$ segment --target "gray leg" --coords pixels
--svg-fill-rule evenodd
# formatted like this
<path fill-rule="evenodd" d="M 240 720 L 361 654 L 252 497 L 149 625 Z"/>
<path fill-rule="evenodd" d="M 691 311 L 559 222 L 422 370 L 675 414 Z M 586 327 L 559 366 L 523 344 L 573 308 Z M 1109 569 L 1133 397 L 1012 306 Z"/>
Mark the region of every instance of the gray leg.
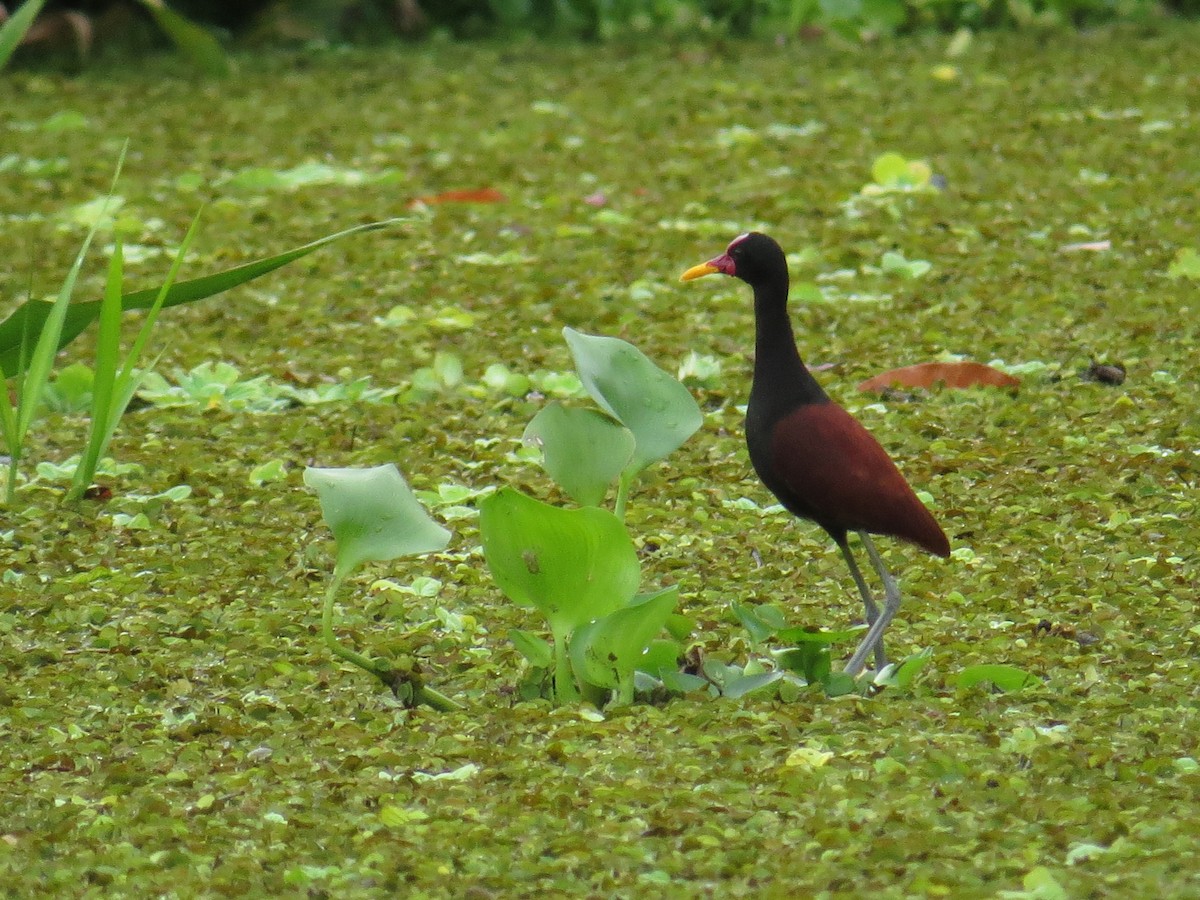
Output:
<path fill-rule="evenodd" d="M 868 626 L 874 625 L 880 613 L 878 607 L 849 548 L 848 543 L 844 543 L 839 546 L 862 598 Z M 876 666 L 878 670 L 887 664 L 886 655 L 884 651 L 882 638 L 874 646 Z"/>
<path fill-rule="evenodd" d="M 857 533 L 863 542 L 873 566 L 884 584 L 885 596 L 883 610 L 869 629 L 844 670 L 849 675 L 856 676 L 861 672 L 868 655 L 877 643 L 881 645 L 882 637 L 888 626 L 897 613 L 900 605 L 900 595 L 898 585 L 887 570 L 872 541 L 867 533 L 861 531 Z"/>

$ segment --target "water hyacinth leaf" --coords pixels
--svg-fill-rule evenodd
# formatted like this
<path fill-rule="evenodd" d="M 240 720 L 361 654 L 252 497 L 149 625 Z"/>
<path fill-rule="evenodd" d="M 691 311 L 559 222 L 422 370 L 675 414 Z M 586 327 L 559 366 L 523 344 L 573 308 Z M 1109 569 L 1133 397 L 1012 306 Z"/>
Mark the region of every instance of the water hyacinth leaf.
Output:
<path fill-rule="evenodd" d="M 665 626 L 669 635 L 677 641 L 685 641 L 695 628 L 695 623 L 691 618 L 683 614 L 673 614 L 667 618 Z"/>
<path fill-rule="evenodd" d="M 576 502 L 583 506 L 599 506 L 609 486 L 626 467 L 634 454 L 635 439 L 630 431 L 603 413 L 591 409 L 568 407 L 554 401 L 539 412 L 525 429 L 524 442 L 541 446 L 544 468 L 554 481 Z"/>
<path fill-rule="evenodd" d="M 546 669 L 550 667 L 553 661 L 553 652 L 551 646 L 543 639 L 527 631 L 520 629 L 510 629 L 509 638 L 517 649 L 533 667 Z"/>
<path fill-rule="evenodd" d="M 831 698 L 853 694 L 858 691 L 858 685 L 853 677 L 841 671 L 831 673 L 823 679 L 823 686 L 827 696 Z"/>
<path fill-rule="evenodd" d="M 562 509 L 541 502 L 510 488 L 503 488 L 480 503 L 480 526 L 485 560 L 500 589 L 515 603 L 535 607 L 545 615 L 556 638 L 563 638 L 578 626 L 611 613 L 627 605 L 636 592 L 641 570 L 635 547 L 620 520 L 609 511 L 594 507 Z"/>
<path fill-rule="evenodd" d="M 241 285 L 277 269 L 333 242 L 352 235 L 388 227 L 405 220 L 389 219 L 352 228 L 324 237 L 292 250 L 215 274 L 173 284 L 162 302 L 164 308 L 204 299 Z M 28 335 L 30 340 L 36 340 L 46 326 L 53 304 L 41 299 L 25 301 L 0 324 L 0 372 L 9 377 L 22 370 L 21 351 L 23 337 Z M 62 349 L 100 315 L 101 300 L 69 304 L 61 326 L 56 349 Z M 121 299 L 122 309 L 147 309 L 154 305 L 160 289 L 156 287 L 124 294 Z"/>
<path fill-rule="evenodd" d="M 384 560 L 442 550 L 447 544 L 451 534 L 431 519 L 417 500 L 393 463 L 370 468 L 305 468 L 304 483 L 317 491 L 325 520 L 333 532 L 337 546 L 336 578 L 341 579 L 364 562 Z"/>
<path fill-rule="evenodd" d="M 987 682 L 1004 692 L 1013 692 L 1042 683 L 1040 679 L 1016 667 L 1004 665 L 987 664 L 970 666 L 962 670 L 955 680 L 956 687 L 966 689 Z"/>
<path fill-rule="evenodd" d="M 850 628 L 835 631 L 825 630 L 819 630 L 806 627 L 799 627 L 784 629 L 777 632 L 776 638 L 781 641 L 789 643 L 809 643 L 827 646 L 836 643 L 845 642 L 856 638 L 867 626 L 861 625 Z"/>
<path fill-rule="evenodd" d="M 909 687 L 918 673 L 922 670 L 932 657 L 932 652 L 929 648 L 918 653 L 908 656 L 883 679 L 877 679 L 877 683 L 902 689 Z"/>
<path fill-rule="evenodd" d="M 809 684 L 819 683 L 829 676 L 832 670 L 832 666 L 828 644 L 814 643 L 802 643 L 800 646 L 779 651 L 774 654 L 776 662 L 781 667 L 799 675 Z"/>
<path fill-rule="evenodd" d="M 650 641 L 637 663 L 636 667 L 637 671 L 643 672 L 660 679 L 665 674 L 678 673 L 679 661 L 683 648 L 679 641 L 665 638 L 657 638 Z M 664 624 L 670 631 L 669 615 L 668 622 Z"/>
<path fill-rule="evenodd" d="M 730 699 L 737 699 L 756 690 L 760 690 L 773 684 L 783 678 L 783 673 L 779 671 L 770 671 L 746 675 L 734 675 L 727 677 L 722 686 L 721 691 L 722 695 Z"/>
<path fill-rule="evenodd" d="M 673 612 L 678 600 L 678 586 L 672 586 L 657 592 L 637 597 L 626 607 L 576 629 L 570 643 L 571 660 L 577 677 L 590 684 L 618 691 L 618 702 L 629 703 L 633 700 L 633 673 L 638 667 L 651 640 L 661 632 L 669 615 Z"/>
<path fill-rule="evenodd" d="M 685 693 L 706 688 L 710 684 L 707 680 L 699 676 L 683 672 L 673 671 L 661 671 L 659 677 L 664 687 L 669 690 L 681 693 Z"/>
<path fill-rule="evenodd" d="M 581 381 L 595 402 L 632 432 L 636 442 L 629 470 L 635 473 L 664 458 L 677 448 L 702 425 L 702 414 L 690 392 L 673 377 L 658 367 L 636 348 L 624 341 L 610 337 L 586 335 L 567 327 L 562 331 L 571 349 Z"/>
<path fill-rule="evenodd" d="M 783 625 L 782 615 L 776 608 L 765 605 L 753 606 L 734 601 L 731 605 L 731 609 L 739 621 L 746 629 L 754 643 L 761 643 L 775 634 Z"/>

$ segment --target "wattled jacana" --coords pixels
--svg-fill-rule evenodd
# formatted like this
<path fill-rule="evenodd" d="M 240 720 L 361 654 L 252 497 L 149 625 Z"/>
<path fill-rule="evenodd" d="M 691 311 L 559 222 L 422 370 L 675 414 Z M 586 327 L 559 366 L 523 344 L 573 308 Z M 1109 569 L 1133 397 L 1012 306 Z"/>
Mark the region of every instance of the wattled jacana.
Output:
<path fill-rule="evenodd" d="M 860 423 L 828 397 L 800 359 L 787 311 L 789 277 L 785 253 L 770 236 L 751 232 L 733 240 L 722 255 L 686 271 L 680 279 L 686 281 L 717 273 L 738 277 L 753 288 L 756 328 L 754 373 L 745 423 L 747 447 L 756 474 L 787 510 L 822 527 L 839 546 L 862 597 L 869 628 L 844 670 L 857 677 L 872 650 L 878 669 L 886 664 L 882 636 L 899 609 L 900 593 L 869 536 L 873 533 L 893 536 L 910 542 L 937 556 L 949 557 L 949 541 L 937 522 L 915 494 L 884 449 Z M 884 586 L 885 602 L 881 613 L 848 546 L 848 533 L 857 532 Z"/>

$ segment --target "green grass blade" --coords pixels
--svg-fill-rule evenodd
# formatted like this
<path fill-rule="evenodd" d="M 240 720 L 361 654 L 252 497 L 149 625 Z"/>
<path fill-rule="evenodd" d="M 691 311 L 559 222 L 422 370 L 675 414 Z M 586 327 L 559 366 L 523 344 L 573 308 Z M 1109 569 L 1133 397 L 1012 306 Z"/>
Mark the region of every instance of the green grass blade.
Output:
<path fill-rule="evenodd" d="M 127 145 L 121 151 L 111 185 L 100 215 L 89 231 L 64 281 L 57 298 L 50 306 L 46 320 L 34 347 L 18 398 L 17 431 L 18 442 L 22 443 L 35 414 L 55 357 L 60 345 L 60 337 L 76 282 L 84 260 L 106 211 L 107 205 L 113 194 L 122 169 Z"/>
<path fill-rule="evenodd" d="M 166 279 L 160 288 L 157 295 L 129 352 L 126 357 L 117 381 L 118 397 L 127 388 L 133 377 L 133 371 L 143 351 L 162 308 L 197 232 L 201 215 L 198 211 L 180 245 Z"/>
<path fill-rule="evenodd" d="M 329 235 L 289 251 L 259 260 L 219 273 L 175 284 L 161 303 L 164 308 L 205 299 L 238 286 L 269 273 L 331 243 L 352 235 L 385 228 L 408 220 L 395 218 L 357 226 Z M 21 340 L 24 333 L 40 334 L 44 329 L 53 304 L 40 300 L 28 300 L 0 324 L 0 370 L 10 376 L 23 371 L 20 353 Z M 62 348 L 89 326 L 99 315 L 100 301 L 71 304 L 66 314 L 58 344 Z M 123 309 L 146 309 L 153 305 L 159 293 L 158 287 L 123 295 Z"/>
<path fill-rule="evenodd" d="M 19 452 L 19 444 L 16 440 L 16 413 L 10 395 L 10 386 L 5 380 L 0 386 L 0 425 L 8 452 L 12 456 L 15 451 Z"/>
<path fill-rule="evenodd" d="M 198 211 L 181 243 L 162 287 L 158 291 L 158 296 L 143 323 L 113 382 L 107 411 L 103 419 L 96 419 L 102 429 L 97 439 L 96 462 L 103 456 L 114 433 L 140 384 L 146 371 L 137 371 L 138 360 L 141 359 L 163 304 L 191 246 L 200 222 L 200 215 Z M 85 475 L 89 482 L 80 487 L 80 495 L 96 473 L 94 465 L 90 472 L 82 472 L 82 466 L 77 472 L 81 480 Z M 158 355 L 149 367 L 158 365 Z"/>
<path fill-rule="evenodd" d="M 163 0 L 141 0 L 142 5 L 148 10 L 158 25 L 182 53 L 207 74 L 220 76 L 228 74 L 230 70 L 229 62 L 221 46 L 211 33 L 168 7 Z"/>
<path fill-rule="evenodd" d="M 70 501 L 79 500 L 92 481 L 100 459 L 111 436 L 109 428 L 119 354 L 121 308 L 121 293 L 123 285 L 123 248 L 121 240 L 117 235 L 106 282 L 104 296 L 101 302 L 93 385 L 93 398 L 87 443 L 75 472 L 66 499 Z"/>
<path fill-rule="evenodd" d="M 43 7 L 45 0 L 26 0 L 0 28 L 0 71 L 4 68 Z"/>

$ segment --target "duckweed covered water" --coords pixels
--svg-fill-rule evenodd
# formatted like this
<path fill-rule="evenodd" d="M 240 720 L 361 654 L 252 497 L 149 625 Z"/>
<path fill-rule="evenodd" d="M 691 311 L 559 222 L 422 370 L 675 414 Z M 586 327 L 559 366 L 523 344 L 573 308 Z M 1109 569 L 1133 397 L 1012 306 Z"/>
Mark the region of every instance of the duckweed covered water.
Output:
<path fill-rule="evenodd" d="M 4 303 L 56 289 L 126 137 L 132 140 L 117 216 L 132 246 L 129 282 L 158 277 L 198 204 L 209 203 L 187 277 L 257 258 L 355 223 L 405 215 L 406 223 L 321 252 L 227 297 L 166 313 L 156 335 L 168 383 L 204 363 L 228 363 L 247 381 L 315 387 L 361 379 L 393 394 L 258 413 L 221 400 L 131 411 L 113 442 L 112 500 L 66 509 L 45 480 L 4 513 L 0 706 L 3 887 L 12 896 L 1131 896 L 1199 893 L 1195 657 L 1198 337 L 1197 280 L 1165 277 L 1179 250 L 1196 246 L 1198 30 L 1175 25 L 1162 30 L 982 37 L 952 60 L 937 39 L 857 49 L 741 44 L 618 47 L 442 46 L 239 58 L 237 79 L 205 83 L 168 56 L 71 78 L 25 72 L 7 75 L 0 160 Z M 562 326 L 627 338 L 669 370 L 701 354 L 703 430 L 640 484 L 628 508 L 649 589 L 677 583 L 701 653 L 737 664 L 759 654 L 728 610 L 730 601 L 778 603 L 794 622 L 842 628 L 859 606 L 837 550 L 814 528 L 770 511 L 741 445 L 752 331 L 749 293 L 735 281 L 679 286 L 677 275 L 750 227 L 768 230 L 792 252 L 797 336 L 825 387 L 873 429 L 938 512 L 956 551 L 945 564 L 896 543 L 885 551 L 908 596 L 889 641 L 894 652 L 934 651 L 915 688 L 874 698 L 687 698 L 600 714 L 517 699 L 522 663 L 506 632 L 538 626 L 532 612 L 505 606 L 479 555 L 475 492 L 504 483 L 562 502 L 518 440 L 542 399 L 573 390 Z M 460 715 L 403 710 L 359 672 L 330 660 L 318 639 L 318 602 L 332 562 L 316 499 L 300 482 L 303 465 L 371 465 L 394 460 L 456 537 L 444 556 L 370 569 L 341 615 L 340 635 L 369 654 L 415 658 L 435 685 L 471 707 Z M 951 355 L 1003 364 L 1023 376 L 1021 391 L 936 391 L 913 402 L 856 394 L 854 384 L 877 371 Z M 911 195 L 864 192 L 875 159 L 889 150 L 929 164 L 941 189 Z M 971 663 L 1014 664 L 1045 684 L 1010 696 L 953 688 L 955 673 Z M 30 458 L 61 462 L 80 447 L 84 420 L 56 412 L 40 424 Z M 407 206 L 412 197 L 498 189 L 505 201 Z M 1081 378 L 1091 361 L 1125 365 L 1120 386 Z M 77 297 L 97 297 L 105 260 L 94 258 Z M 62 363 L 91 358 L 87 336 L 66 350 Z"/>

